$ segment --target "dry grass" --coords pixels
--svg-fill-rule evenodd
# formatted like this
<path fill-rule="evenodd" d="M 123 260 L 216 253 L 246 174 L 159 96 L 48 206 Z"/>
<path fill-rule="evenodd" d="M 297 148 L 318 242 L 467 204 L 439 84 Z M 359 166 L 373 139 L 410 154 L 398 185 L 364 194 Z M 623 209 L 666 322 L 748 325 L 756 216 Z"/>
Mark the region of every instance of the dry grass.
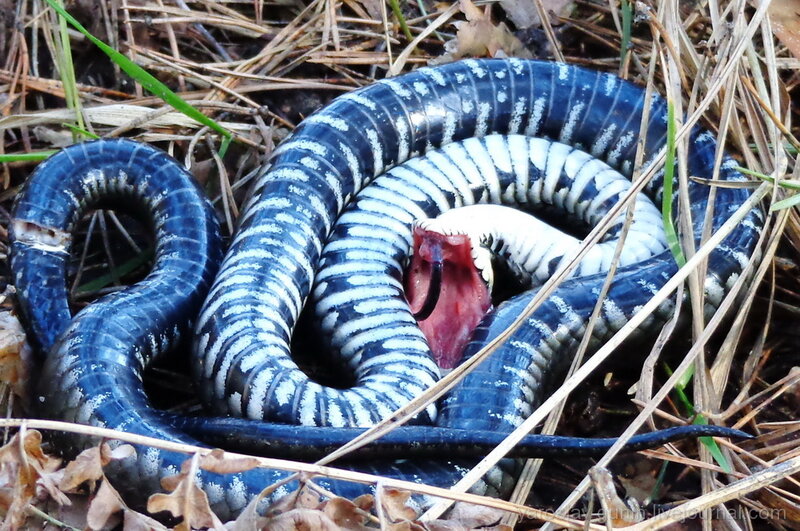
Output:
<path fill-rule="evenodd" d="M 171 2 L 154 0 L 112 2 L 83 0 L 67 3 L 67 8 L 96 35 L 154 74 L 189 102 L 231 131 L 239 141 L 221 160 L 218 136 L 144 93 L 79 35 L 71 31 L 72 61 L 64 64 L 63 33 L 54 15 L 33 1 L 1 2 L 0 56 L 7 59 L 0 69 L 3 153 L 22 153 L 69 144 L 77 139 L 67 123 L 105 137 L 124 135 L 158 145 L 182 158 L 215 195 L 214 201 L 228 229 L 232 229 L 251 176 L 265 162 L 271 150 L 302 118 L 343 91 L 426 64 L 456 58 L 461 54 L 531 54 L 614 72 L 667 96 L 683 119 L 678 127 L 678 158 L 685 157 L 687 132 L 695 122 L 712 129 L 747 168 L 781 179 L 797 179 L 797 145 L 789 101 L 797 93 L 797 60 L 775 39 L 766 2 L 754 8 L 741 1 L 639 3 L 628 53 L 619 61 L 625 17 L 616 3 L 579 1 L 568 14 L 553 15 L 551 2 L 533 2 L 545 28 L 513 33 L 499 24 L 506 13 L 495 5 L 490 16 L 465 6 L 410 2 L 400 5 L 413 40 L 408 41 L 388 4 L 365 0 L 317 0 L 307 4 L 253 0 Z M 755 443 L 724 447 L 734 472 L 723 474 L 701 444 L 696 461 L 673 449 L 651 454 L 696 471 L 690 500 L 668 512 L 636 524 L 637 528 L 657 528 L 714 508 L 718 526 L 799 526 L 800 490 L 796 478 L 800 463 L 797 430 L 800 376 L 789 369 L 798 362 L 800 339 L 792 325 L 800 311 L 800 287 L 797 280 L 800 225 L 795 208 L 771 215 L 761 255 L 709 323 L 695 310 L 691 328 L 692 341 L 667 378 L 661 371 L 661 339 L 647 357 L 640 378 L 621 382 L 636 385 L 637 414 L 622 439 L 655 417 L 676 418 L 682 410 L 667 397 L 684 371 L 694 367 L 692 404 L 708 418 L 761 435 Z M 499 448 L 420 519 L 437 519 L 454 499 L 482 503 L 505 510 L 505 522 L 513 525 L 522 517 L 564 525 L 568 523 L 524 506 L 529 490 L 543 484 L 540 461 L 530 461 L 510 503 L 462 494 L 528 430 L 541 422 L 551 432 L 562 417 L 565 399 L 582 381 L 603 378 L 596 370 L 634 328 L 635 321 L 589 359 Z M 675 289 L 688 289 L 692 308 L 701 308 L 703 258 L 722 237 L 719 232 L 697 249 L 686 248 L 689 261 L 672 284 L 636 317 L 642 320 Z M 609 511 L 608 490 L 581 473 L 571 477 L 570 494 L 558 503 L 563 514 L 576 515 L 576 505 L 593 486 L 602 506 Z M 7 206 L 32 165 L 21 161 L 3 165 L 0 218 L 8 222 Z M 471 365 L 464 365 L 394 417 L 408 417 L 445 392 Z M 768 516 L 751 522 L 727 516 L 744 508 Z M 781 188 L 765 185 L 759 190 L 769 199 L 785 196 Z M 556 277 L 546 285 L 534 307 L 562 280 Z M 656 172 L 651 166 L 636 176 L 641 184 Z M 326 469 L 324 473 L 356 479 L 353 474 Z M 111 251 L 94 261 L 114 264 Z M 687 180 L 686 164 L 679 164 L 679 179 Z M 606 467 L 615 451 L 596 464 Z M 74 83 L 64 70 L 74 66 Z M 323 471 L 311 465 L 294 470 Z M 377 426 L 376 434 L 396 423 Z M 468 17 L 457 32 L 453 24 Z"/>

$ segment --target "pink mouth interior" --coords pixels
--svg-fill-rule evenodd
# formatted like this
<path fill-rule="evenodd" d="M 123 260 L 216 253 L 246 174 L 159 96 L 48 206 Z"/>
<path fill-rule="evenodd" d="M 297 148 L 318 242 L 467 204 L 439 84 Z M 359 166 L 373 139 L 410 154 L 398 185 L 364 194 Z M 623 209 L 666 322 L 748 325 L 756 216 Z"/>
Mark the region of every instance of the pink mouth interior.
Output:
<path fill-rule="evenodd" d="M 441 279 L 437 301 L 429 315 L 418 322 L 427 339 L 438 365 L 443 369 L 451 369 L 457 365 L 475 328 L 491 306 L 490 293 L 472 259 L 470 241 L 467 235 L 445 235 L 415 226 L 413 233 L 413 252 L 410 265 L 405 276 L 405 293 L 413 313 L 419 313 L 433 290 L 437 289 L 434 272 L 435 264 L 441 264 Z"/>

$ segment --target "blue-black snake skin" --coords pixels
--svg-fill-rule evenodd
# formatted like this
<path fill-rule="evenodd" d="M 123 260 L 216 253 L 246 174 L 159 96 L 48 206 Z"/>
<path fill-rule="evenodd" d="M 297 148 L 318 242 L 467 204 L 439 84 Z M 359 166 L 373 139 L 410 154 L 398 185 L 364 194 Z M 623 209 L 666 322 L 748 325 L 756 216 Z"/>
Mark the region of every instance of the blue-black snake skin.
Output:
<path fill-rule="evenodd" d="M 29 334 L 46 357 L 34 401 L 42 416 L 129 431 L 175 441 L 195 443 L 182 429 L 217 430 L 218 440 L 235 435 L 242 421 L 199 421 L 172 419 L 150 408 L 141 385 L 142 368 L 194 328 L 193 372 L 204 402 L 213 413 L 280 423 L 259 425 L 288 443 L 267 449 L 313 460 L 336 447 L 434 385 L 439 373 L 402 293 L 402 268 L 410 248 L 412 221 L 458 206 L 490 202 L 561 212 L 585 224 L 598 220 L 620 195 L 593 201 L 600 188 L 596 158 L 627 177 L 633 172 L 642 112 L 649 105 L 643 161 L 651 160 L 666 143 L 666 102 L 656 95 L 647 102 L 644 90 L 614 76 L 562 64 L 512 59 L 463 61 L 388 79 L 340 97 L 304 121 L 276 150 L 255 184 L 223 259 L 216 219 L 202 191 L 174 160 L 150 147 L 121 139 L 77 144 L 42 163 L 18 197 L 12 220 L 11 269 Z M 401 427 L 383 447 L 391 455 L 352 465 L 360 470 L 447 486 L 458 480 L 472 461 L 431 460 L 424 443 L 486 449 L 524 420 L 540 403 L 546 378 L 557 378 L 580 339 L 605 274 L 586 270 L 563 284 L 506 344 L 462 380 L 438 405 L 431 405 L 413 421 L 420 426 Z M 143 212 L 155 233 L 156 255 L 153 271 L 140 284 L 102 298 L 72 318 L 65 284 L 70 232 L 83 212 L 98 206 Z M 593 334 L 596 345 L 618 330 L 678 269 L 668 250 L 618 269 Z M 290 337 L 307 297 L 312 301 L 320 332 L 341 363 L 352 369 L 357 384 L 348 389 L 327 388 L 309 379 L 290 358 Z M 707 312 L 713 312 L 754 253 L 763 219 L 756 209 L 709 255 L 705 289 Z M 261 469 L 224 476 L 203 472 L 197 477 L 219 514 L 236 515 L 259 490 L 286 476 L 286 472 Z M 114 472 L 125 492 L 134 495 L 159 490 L 159 478 L 176 473 L 186 455 L 139 447 L 137 456 L 121 463 Z M 502 304 L 482 322 L 466 352 L 471 355 L 512 321 L 534 294 L 530 290 Z M 713 135 L 698 129 L 690 138 L 689 175 L 710 179 L 717 147 Z M 747 188 L 717 188 L 712 227 L 717 228 L 750 196 Z M 530 439 L 518 456 L 579 452 L 588 442 Z M 693 182 L 688 185 L 696 241 L 700 241 L 710 187 Z M 499 472 L 488 475 L 482 488 L 498 495 L 508 490 L 509 477 Z M 320 481 L 339 495 L 352 496 L 364 492 L 365 486 Z M 744 180 L 726 156 L 719 171 L 721 180 Z M 420 443 L 422 457 L 397 462 L 412 441 Z M 659 205 L 662 172 L 645 189 Z M 648 323 L 651 330 L 672 313 L 666 303 Z M 92 441 L 71 439 L 76 451 Z M 294 488 L 290 485 L 276 491 L 276 497 Z"/>

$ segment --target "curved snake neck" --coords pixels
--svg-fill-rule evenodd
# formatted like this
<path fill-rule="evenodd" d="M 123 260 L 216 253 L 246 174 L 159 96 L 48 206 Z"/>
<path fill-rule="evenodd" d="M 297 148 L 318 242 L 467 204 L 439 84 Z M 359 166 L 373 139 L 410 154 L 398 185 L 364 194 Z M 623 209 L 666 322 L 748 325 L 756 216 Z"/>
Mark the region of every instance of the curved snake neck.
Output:
<path fill-rule="evenodd" d="M 439 373 L 405 300 L 400 279 L 410 244 L 412 221 L 459 206 L 487 202 L 563 212 L 595 224 L 622 194 L 607 192 L 598 163 L 629 177 L 641 135 L 645 162 L 654 159 L 666 138 L 666 103 L 657 96 L 646 102 L 644 90 L 613 76 L 566 65 L 520 60 L 469 60 L 388 79 L 339 98 L 303 122 L 277 150 L 255 184 L 222 264 L 217 223 L 207 200 L 186 171 L 159 150 L 128 141 L 107 140 L 71 146 L 40 165 L 18 197 L 12 226 L 11 269 L 30 334 L 47 354 L 36 399 L 42 415 L 195 444 L 188 431 L 218 442 L 242 431 L 267 430 L 266 451 L 301 454 L 306 446 L 324 453 L 387 416 L 436 383 Z M 588 269 L 562 285 L 512 338 L 460 382 L 438 405 L 434 404 L 382 446 L 385 457 L 356 465 L 359 470 L 446 486 L 454 484 L 475 461 L 454 450 L 482 451 L 524 420 L 540 403 L 547 381 L 560 375 L 585 329 L 603 274 Z M 71 317 L 65 280 L 70 233 L 83 211 L 99 205 L 143 210 L 152 222 L 157 241 L 154 269 L 142 283 L 103 298 Z M 141 386 L 141 369 L 189 332 L 194 319 L 193 373 L 203 400 L 213 413 L 270 421 L 251 429 L 240 420 L 174 419 L 150 408 Z M 591 344 L 597 345 L 621 327 L 677 270 L 669 252 L 657 252 L 619 268 L 603 305 Z M 347 390 L 324 387 L 308 378 L 292 361 L 290 341 L 305 299 L 311 299 L 321 337 L 355 374 L 356 384 Z M 756 250 L 763 214 L 755 209 L 709 257 L 705 287 L 706 310 L 713 312 Z M 289 475 L 286 471 L 259 469 L 224 476 L 203 471 L 197 477 L 219 515 L 235 515 L 263 488 Z M 116 464 L 117 483 L 133 497 L 157 490 L 162 477 L 178 471 L 184 455 L 140 446 L 136 456 Z M 502 331 L 536 293 L 534 289 L 505 302 L 481 323 L 466 351 L 469 356 Z M 690 138 L 689 175 L 712 178 L 717 144 L 711 134 L 697 129 Z M 517 455 L 576 453 L 596 443 L 531 437 Z M 718 187 L 714 197 L 713 230 L 719 227 L 749 196 L 747 189 Z M 688 187 L 695 240 L 701 238 L 710 188 L 690 181 Z M 508 492 L 517 464 L 507 460 L 476 488 L 495 494 Z M 345 497 L 360 494 L 365 487 L 321 479 L 321 485 Z M 448 459 L 395 459 L 421 440 L 422 456 L 444 451 Z M 723 158 L 719 179 L 742 181 L 731 158 Z M 646 186 L 646 193 L 658 204 L 662 188 L 663 171 Z M 645 329 L 650 331 L 672 313 L 672 302 L 661 306 Z M 735 434 L 718 427 L 692 427 L 689 433 Z M 272 493 L 275 499 L 295 487 L 290 483 Z M 76 450 L 92 441 L 69 439 Z M 653 444 L 664 439 L 641 437 L 635 441 Z M 610 230 L 611 237 L 623 229 L 619 219 Z M 650 118 L 639 133 L 644 107 Z M 543 269 L 554 269 L 559 258 L 551 258 Z"/>

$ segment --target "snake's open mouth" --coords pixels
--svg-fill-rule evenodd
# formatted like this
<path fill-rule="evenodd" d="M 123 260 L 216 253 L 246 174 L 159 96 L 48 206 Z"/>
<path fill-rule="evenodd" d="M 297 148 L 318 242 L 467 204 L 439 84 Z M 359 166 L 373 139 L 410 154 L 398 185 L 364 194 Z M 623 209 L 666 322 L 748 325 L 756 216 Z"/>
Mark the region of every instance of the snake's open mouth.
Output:
<path fill-rule="evenodd" d="M 469 237 L 462 234 L 444 234 L 417 226 L 413 230 L 413 249 L 411 261 L 405 277 L 405 293 L 415 317 L 427 340 L 438 365 L 443 369 L 451 369 L 457 365 L 473 331 L 491 306 L 490 291 L 473 261 Z"/>

